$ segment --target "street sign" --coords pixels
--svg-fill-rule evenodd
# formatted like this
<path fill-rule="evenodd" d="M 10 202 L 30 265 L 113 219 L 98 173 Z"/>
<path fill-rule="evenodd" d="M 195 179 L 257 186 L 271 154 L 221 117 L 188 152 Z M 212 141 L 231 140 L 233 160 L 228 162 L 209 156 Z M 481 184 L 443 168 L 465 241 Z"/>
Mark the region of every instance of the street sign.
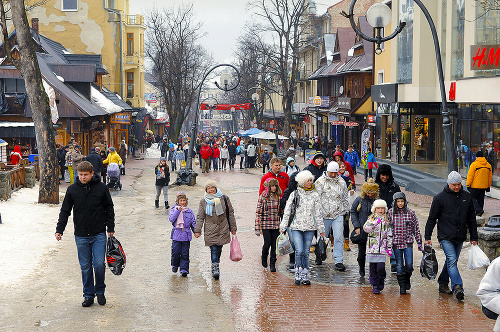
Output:
<path fill-rule="evenodd" d="M 212 112 L 212 120 L 218 120 L 231 121 L 232 119 L 232 114 L 228 114 L 216 112 Z"/>
<path fill-rule="evenodd" d="M 170 122 L 166 122 L 165 125 L 165 127 L 170 127 Z"/>
<path fill-rule="evenodd" d="M 317 107 L 321 106 L 322 102 L 322 100 L 320 96 L 315 96 L 317 97 L 314 97 L 313 101 L 313 105 L 315 106 L 319 106 Z"/>

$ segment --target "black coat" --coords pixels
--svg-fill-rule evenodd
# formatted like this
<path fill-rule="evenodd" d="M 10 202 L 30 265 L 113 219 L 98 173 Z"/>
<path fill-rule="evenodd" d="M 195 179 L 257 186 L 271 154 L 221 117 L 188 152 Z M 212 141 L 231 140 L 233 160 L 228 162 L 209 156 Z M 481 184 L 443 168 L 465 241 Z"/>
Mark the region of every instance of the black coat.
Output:
<path fill-rule="evenodd" d="M 74 236 L 92 236 L 106 231 L 106 226 L 108 232 L 114 232 L 114 221 L 115 217 L 113 203 L 108 189 L 106 185 L 100 181 L 100 177 L 95 174 L 87 184 L 82 184 L 78 178 L 75 183 L 69 186 L 62 204 L 56 229 L 56 233 L 63 234 L 69 217 L 73 209 Z"/>
<path fill-rule="evenodd" d="M 279 211 L 280 217 L 282 217 L 284 212 L 284 209 L 286 205 L 288 199 L 292 192 L 296 190 L 298 185 L 296 180 L 295 179 L 296 175 L 300 172 L 296 172 L 292 174 L 291 174 L 289 178 L 289 181 L 288 186 L 283 193 L 282 198 L 281 196 L 279 207 Z"/>
<path fill-rule="evenodd" d="M 95 152 L 90 152 L 90 154 L 86 156 L 85 160 L 90 162 L 93 166 L 93 169 L 94 173 L 100 175 L 101 173 L 102 168 L 103 164 L 103 161 L 100 155 Z"/>
<path fill-rule="evenodd" d="M 375 181 L 379 186 L 379 198 L 383 200 L 387 203 L 388 209 L 392 208 L 393 201 L 393 197 L 394 193 L 401 191 L 399 185 L 395 184 L 394 178 L 392 174 L 392 170 L 391 165 L 383 164 L 378 168 L 376 176 Z M 389 171 L 389 178 L 386 183 L 380 179 L 381 171 L 385 171 L 385 175 Z"/>
<path fill-rule="evenodd" d="M 304 171 L 307 170 L 311 172 L 314 176 L 314 183 L 326 170 L 327 172 L 327 167 L 324 162 L 321 168 L 311 163 L 303 169 Z"/>
<path fill-rule="evenodd" d="M 478 241 L 477 225 L 475 215 L 475 211 L 472 199 L 470 193 L 462 189 L 457 193 L 451 191 L 447 184 L 443 191 L 434 197 L 429 213 L 425 229 L 425 240 L 430 240 L 434 228 L 437 222 L 438 233 L 437 234 L 438 241 L 446 240 L 458 243 L 465 241 L 467 236 L 467 227 L 469 230 L 471 241 Z"/>
<path fill-rule="evenodd" d="M 360 228 L 362 230 L 365 223 L 369 216 L 372 214 L 371 209 L 372 205 L 376 198 L 371 199 L 367 197 L 363 198 L 358 196 L 353 203 L 351 207 L 350 212 L 351 221 L 353 225 L 354 229 Z M 358 206 L 361 204 L 359 211 L 358 210 Z"/>
<path fill-rule="evenodd" d="M 168 186 L 170 180 L 170 176 L 169 169 L 168 165 L 165 165 L 164 168 L 165 178 L 161 179 L 156 178 L 155 186 Z M 159 167 L 161 166 L 157 165 L 155 168 L 155 174 L 158 174 Z"/>
<path fill-rule="evenodd" d="M 64 167 L 65 165 L 65 159 L 66 153 L 67 153 L 65 149 L 58 149 L 57 152 L 58 162 L 59 166 Z"/>
<path fill-rule="evenodd" d="M 229 145 L 228 147 L 229 157 L 232 158 L 236 158 L 236 146 L 232 145 Z"/>

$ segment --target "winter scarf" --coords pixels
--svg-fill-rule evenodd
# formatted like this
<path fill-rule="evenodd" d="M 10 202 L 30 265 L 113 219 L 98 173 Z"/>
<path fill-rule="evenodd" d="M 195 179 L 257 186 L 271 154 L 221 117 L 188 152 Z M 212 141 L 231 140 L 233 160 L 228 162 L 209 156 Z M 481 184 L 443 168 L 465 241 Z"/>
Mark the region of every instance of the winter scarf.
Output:
<path fill-rule="evenodd" d="M 220 199 L 223 195 L 219 188 L 218 190 L 217 188 L 217 193 L 213 195 L 206 193 L 205 194 L 205 200 L 207 204 L 206 209 L 206 214 L 212 216 L 213 214 L 213 208 L 215 205 L 215 211 L 217 216 L 222 215 L 224 212 L 222 208 L 221 201 Z"/>
<path fill-rule="evenodd" d="M 183 212 L 184 212 L 188 210 L 188 207 L 186 206 L 181 208 L 180 212 L 181 211 L 178 216 L 176 220 L 176 228 L 184 229 L 184 223 Z"/>

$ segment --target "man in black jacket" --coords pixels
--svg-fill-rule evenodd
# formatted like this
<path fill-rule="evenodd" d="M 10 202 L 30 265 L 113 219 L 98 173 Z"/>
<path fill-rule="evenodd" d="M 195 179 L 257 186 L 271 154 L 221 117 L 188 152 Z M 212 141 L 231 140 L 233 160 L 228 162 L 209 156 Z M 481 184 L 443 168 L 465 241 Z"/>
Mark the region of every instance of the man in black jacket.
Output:
<path fill-rule="evenodd" d="M 228 148 L 229 158 L 229 164 L 230 170 L 235 168 L 234 167 L 236 158 L 236 147 L 234 142 L 232 140 L 229 144 Z"/>
<path fill-rule="evenodd" d="M 470 193 L 462 189 L 462 177 L 458 172 L 453 171 L 448 176 L 447 185 L 442 192 L 435 196 L 432 203 L 425 229 L 425 245 L 432 245 L 431 238 L 433 230 L 437 221 L 438 232 L 437 237 L 446 256 L 446 260 L 441 273 L 438 279 L 439 287 L 439 292 L 447 294 L 453 294 L 448 285 L 450 279 L 453 292 L 458 300 L 462 301 L 464 297 L 463 284 L 457 265 L 463 243 L 466 239 L 468 227 L 470 238 L 471 245 L 477 245 L 478 236 L 474 205 Z"/>
<path fill-rule="evenodd" d="M 105 274 L 106 234 L 106 226 L 109 237 L 114 236 L 114 212 L 113 203 L 107 186 L 100 181 L 100 175 L 94 174 L 92 163 L 83 160 L 78 167 L 78 177 L 75 183 L 68 187 L 60 212 L 55 235 L 57 242 L 61 240 L 70 214 L 73 209 L 74 234 L 78 253 L 78 257 L 82 273 L 83 290 L 84 300 L 81 306 L 88 307 L 94 303 L 94 297 L 97 296 L 98 303 L 103 306 L 106 302 L 105 293 Z M 95 286 L 94 283 L 94 272 L 95 274 Z"/>
<path fill-rule="evenodd" d="M 98 175 L 101 174 L 102 167 L 103 165 L 101 156 L 96 152 L 96 148 L 92 147 L 90 152 L 89 155 L 86 156 L 85 160 L 90 162 L 92 164 L 93 168 L 93 172 Z"/>
<path fill-rule="evenodd" d="M 324 154 L 320 151 L 316 151 L 315 156 L 314 154 L 313 158 L 308 166 L 307 166 L 302 170 L 307 170 L 311 172 L 314 176 L 314 182 L 327 170 L 327 166 L 325 164 L 325 158 Z"/>

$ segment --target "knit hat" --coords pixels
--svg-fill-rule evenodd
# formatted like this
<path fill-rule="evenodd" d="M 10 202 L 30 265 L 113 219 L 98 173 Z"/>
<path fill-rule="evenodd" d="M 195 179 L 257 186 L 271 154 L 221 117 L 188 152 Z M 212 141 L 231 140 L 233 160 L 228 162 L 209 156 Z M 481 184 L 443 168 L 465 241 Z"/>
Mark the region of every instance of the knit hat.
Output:
<path fill-rule="evenodd" d="M 113 147 L 111 147 L 108 149 L 112 152 L 115 152 L 117 150 Z"/>
<path fill-rule="evenodd" d="M 476 153 L 476 157 L 479 158 L 480 157 L 484 157 L 484 155 L 482 151 L 480 150 L 479 149 Z"/>
<path fill-rule="evenodd" d="M 462 177 L 457 171 L 453 171 L 449 173 L 447 181 L 448 184 L 455 184 L 462 183 Z"/>
<path fill-rule="evenodd" d="M 408 207 L 407 206 L 407 202 L 405 194 L 402 192 L 397 192 L 393 194 L 393 207 L 396 208 L 396 203 L 397 199 L 403 199 L 405 201 L 404 208 Z"/>
<path fill-rule="evenodd" d="M 327 171 L 330 172 L 339 172 L 339 164 L 337 162 L 333 161 L 329 163 L 327 167 Z"/>
<path fill-rule="evenodd" d="M 179 192 L 178 194 L 177 192 L 176 199 L 176 203 L 178 203 L 180 199 L 185 199 L 186 201 L 188 200 L 186 194 L 183 192 Z"/>
<path fill-rule="evenodd" d="M 300 172 L 296 175 L 295 180 L 296 180 L 299 187 L 303 187 L 306 182 L 310 179 L 314 179 L 314 175 L 309 171 L 307 170 L 305 170 Z"/>
<path fill-rule="evenodd" d="M 378 207 L 382 207 L 385 208 L 386 213 L 387 211 L 387 204 L 384 200 L 380 199 L 378 199 L 374 201 L 371 208 L 371 212 L 374 213 L 375 213 L 375 209 Z"/>
<path fill-rule="evenodd" d="M 208 187 L 213 187 L 217 188 L 217 184 L 216 182 L 212 180 L 209 180 L 205 183 L 204 187 L 205 191 L 206 191 Z"/>
<path fill-rule="evenodd" d="M 316 151 L 313 157 L 313 160 L 317 160 L 315 159 L 320 158 L 326 159 L 324 155 L 321 151 Z"/>
<path fill-rule="evenodd" d="M 374 179 L 373 178 L 369 178 L 368 181 L 363 184 L 362 188 L 361 197 L 364 198 L 365 198 L 366 194 L 370 193 L 374 193 L 375 194 L 375 198 L 378 198 L 379 192 L 379 185 L 375 183 Z"/>

